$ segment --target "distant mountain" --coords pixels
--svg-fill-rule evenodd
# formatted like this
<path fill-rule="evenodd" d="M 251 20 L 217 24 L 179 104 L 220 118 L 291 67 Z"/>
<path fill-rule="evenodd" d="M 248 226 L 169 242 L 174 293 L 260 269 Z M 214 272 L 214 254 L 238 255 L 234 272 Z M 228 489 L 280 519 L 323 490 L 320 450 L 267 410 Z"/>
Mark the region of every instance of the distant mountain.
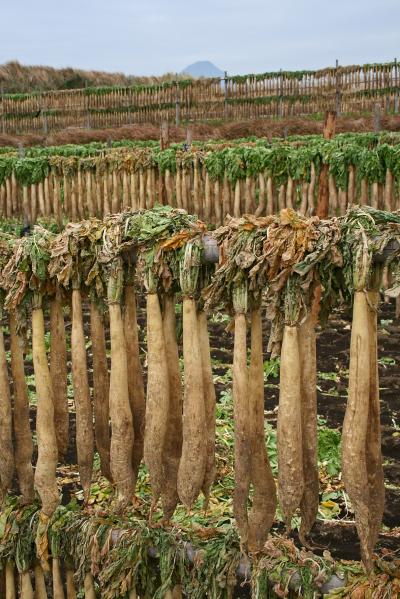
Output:
<path fill-rule="evenodd" d="M 220 77 L 224 77 L 224 72 L 216 66 L 210 61 L 198 61 L 184 68 L 181 74 L 187 74 L 193 77 L 203 77 L 207 78 Z"/>

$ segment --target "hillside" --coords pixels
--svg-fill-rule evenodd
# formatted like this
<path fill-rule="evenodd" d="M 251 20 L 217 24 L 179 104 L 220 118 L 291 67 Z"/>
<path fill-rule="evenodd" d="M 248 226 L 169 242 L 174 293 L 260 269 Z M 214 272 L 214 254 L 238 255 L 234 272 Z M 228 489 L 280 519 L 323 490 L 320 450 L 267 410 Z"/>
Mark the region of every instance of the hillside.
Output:
<path fill-rule="evenodd" d="M 21 65 L 17 60 L 0 65 L 0 86 L 2 93 L 21 93 L 35 91 L 40 91 L 70 89 L 101 86 L 126 86 L 139 84 L 144 85 L 179 79 L 184 77 L 173 73 L 167 73 L 161 76 L 140 77 L 115 73 L 68 68 L 58 69 L 46 66 L 31 66 Z"/>

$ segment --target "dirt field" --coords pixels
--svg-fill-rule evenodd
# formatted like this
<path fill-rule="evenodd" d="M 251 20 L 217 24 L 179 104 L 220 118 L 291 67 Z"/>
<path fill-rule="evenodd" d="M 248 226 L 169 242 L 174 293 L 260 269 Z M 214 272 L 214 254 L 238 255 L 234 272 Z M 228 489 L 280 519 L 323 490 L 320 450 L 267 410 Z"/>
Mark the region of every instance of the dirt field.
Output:
<path fill-rule="evenodd" d="M 284 137 L 290 135 L 315 134 L 322 134 L 323 126 L 323 115 L 313 117 L 251 120 L 238 122 L 192 123 L 178 127 L 170 126 L 170 138 L 171 142 L 185 141 L 188 127 L 191 131 L 193 140 L 226 139 L 234 139 L 251 136 L 264 137 Z M 70 128 L 51 135 L 35 134 L 19 136 L 0 135 L 0 146 L 12 146 L 17 147 L 21 144 L 25 146 L 38 145 L 58 145 L 70 143 L 82 144 L 94 141 L 123 140 L 157 140 L 160 136 L 160 128 L 151 124 L 124 126 L 119 128 L 102 130 Z M 349 115 L 338 118 L 336 132 L 366 132 L 375 130 L 374 116 L 356 116 Z M 392 131 L 400 131 L 400 115 L 382 116 L 380 125 L 381 129 Z"/>

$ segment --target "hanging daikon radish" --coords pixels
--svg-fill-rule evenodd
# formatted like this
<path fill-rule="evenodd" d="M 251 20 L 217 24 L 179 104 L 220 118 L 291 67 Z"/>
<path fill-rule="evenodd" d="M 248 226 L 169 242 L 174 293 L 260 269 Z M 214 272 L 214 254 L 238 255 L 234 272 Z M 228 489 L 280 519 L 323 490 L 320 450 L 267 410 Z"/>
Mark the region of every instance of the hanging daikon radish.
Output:
<path fill-rule="evenodd" d="M 194 241 L 186 244 L 183 256 L 180 263 L 180 281 L 183 298 L 183 342 L 184 376 L 183 427 L 183 435 L 182 454 L 178 474 L 178 493 L 182 502 L 190 509 L 200 493 L 205 476 L 207 460 L 206 429 L 206 419 L 204 399 L 204 390 L 200 342 L 197 321 L 196 301 L 194 297 L 197 287 L 200 265 L 201 250 L 199 245 Z"/>
<path fill-rule="evenodd" d="M 164 515 L 164 520 L 168 521 L 171 517 L 179 500 L 177 485 L 178 469 L 182 451 L 182 389 L 178 347 L 176 335 L 175 298 L 174 294 L 164 294 L 163 329 L 169 379 L 169 403 L 167 428 L 165 438 L 163 457 L 163 464 L 165 480 L 161 493 L 161 499 Z"/>
<path fill-rule="evenodd" d="M 95 421 L 95 437 L 96 447 L 100 457 L 100 466 L 102 474 L 109 480 L 112 481 L 110 466 L 110 435 L 109 412 L 109 377 L 104 326 L 104 317 L 100 308 L 94 300 L 90 304 L 90 329 L 92 345 L 93 367 L 93 401 Z"/>
<path fill-rule="evenodd" d="M 251 440 L 250 458 L 251 478 L 253 489 L 252 507 L 248 515 L 249 536 L 248 545 L 250 551 L 259 551 L 263 548 L 274 520 L 276 507 L 276 487 L 266 449 L 264 422 L 264 371 L 262 337 L 262 325 L 261 308 L 254 308 L 251 314 L 251 355 L 248 384 L 249 408 L 249 432 Z"/>
<path fill-rule="evenodd" d="M 14 394 L 14 417 L 13 421 L 14 425 L 15 445 L 15 464 L 17 472 L 22 505 L 33 503 L 34 498 L 34 474 L 32 464 L 33 444 L 30 426 L 29 411 L 29 403 L 28 392 L 25 377 L 23 347 L 24 343 L 22 337 L 18 334 L 17 327 L 17 319 L 14 311 L 10 311 L 9 321 L 10 325 L 10 335 L 11 367 L 13 380 Z"/>

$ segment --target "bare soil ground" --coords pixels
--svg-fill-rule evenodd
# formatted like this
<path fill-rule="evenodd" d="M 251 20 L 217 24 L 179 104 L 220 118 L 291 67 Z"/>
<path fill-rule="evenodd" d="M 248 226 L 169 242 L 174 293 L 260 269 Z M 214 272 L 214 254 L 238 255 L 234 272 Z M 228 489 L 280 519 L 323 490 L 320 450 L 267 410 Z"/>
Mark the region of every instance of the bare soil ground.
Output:
<path fill-rule="evenodd" d="M 228 140 L 251 136 L 272 138 L 296 135 L 323 134 L 323 115 L 311 117 L 298 117 L 270 118 L 230 122 L 219 122 L 189 123 L 178 127 L 170 126 L 170 142 L 185 141 L 188 127 L 191 131 L 193 141 L 206 141 L 212 139 L 224 139 Z M 95 141 L 106 142 L 110 140 L 158 140 L 160 136 L 160 127 L 150 124 L 138 124 L 108 129 L 96 129 L 70 128 L 47 135 L 42 134 L 12 135 L 0 134 L 0 146 L 10 146 L 17 147 L 21 144 L 26 147 L 36 145 L 49 146 L 67 144 L 82 144 Z M 374 116 L 360 116 L 348 115 L 337 118 L 336 132 L 371 132 L 375 130 Z M 400 131 L 400 115 L 386 115 L 381 117 L 381 129 L 391 131 Z"/>

